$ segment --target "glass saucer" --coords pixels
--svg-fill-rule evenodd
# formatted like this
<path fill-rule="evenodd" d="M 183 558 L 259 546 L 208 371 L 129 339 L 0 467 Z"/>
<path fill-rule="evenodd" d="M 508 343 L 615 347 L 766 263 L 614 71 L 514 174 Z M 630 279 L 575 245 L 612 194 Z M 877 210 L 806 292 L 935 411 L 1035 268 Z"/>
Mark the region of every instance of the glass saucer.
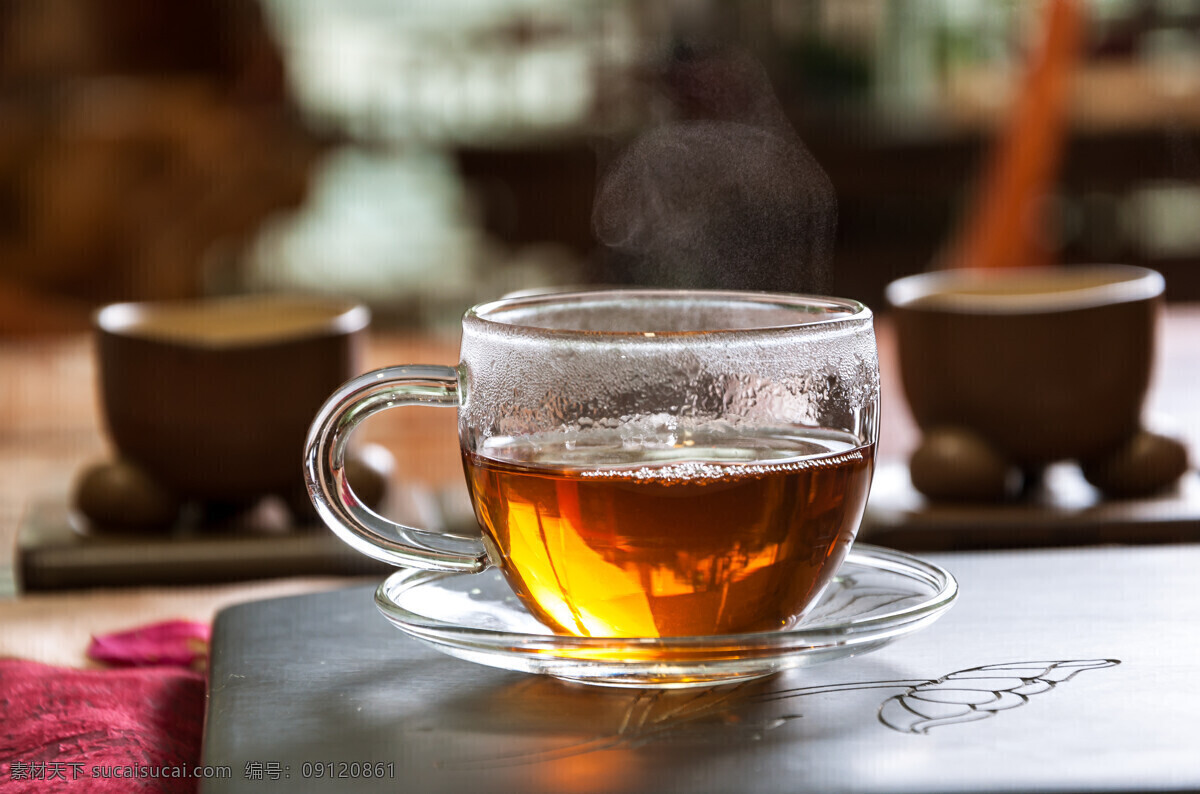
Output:
<path fill-rule="evenodd" d="M 557 635 L 530 615 L 513 594 L 497 569 L 471 574 L 402 570 L 389 577 L 376 591 L 376 607 L 399 629 L 449 655 L 493 667 L 548 675 L 583 683 L 616 686 L 672 688 L 713 685 L 766 676 L 792 667 L 805 666 L 873 651 L 895 639 L 928 626 L 952 606 L 958 590 L 954 577 L 941 567 L 897 551 L 861 544 L 853 546 L 838 574 L 809 614 L 795 627 L 776 631 L 718 636 L 655 638 L 585 638 Z"/>

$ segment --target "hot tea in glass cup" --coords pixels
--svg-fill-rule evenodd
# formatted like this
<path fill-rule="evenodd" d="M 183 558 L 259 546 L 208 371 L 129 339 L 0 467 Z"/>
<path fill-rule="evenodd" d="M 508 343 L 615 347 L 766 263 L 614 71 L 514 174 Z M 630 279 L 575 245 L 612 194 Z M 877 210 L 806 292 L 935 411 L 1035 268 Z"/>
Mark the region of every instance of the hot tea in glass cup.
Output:
<path fill-rule="evenodd" d="M 666 290 L 606 290 L 512 298 L 475 307 L 464 315 L 459 366 L 395 366 L 364 375 L 339 388 L 317 415 L 307 440 L 305 472 L 312 500 L 325 522 L 348 544 L 372 557 L 401 566 L 476 573 L 494 564 L 528 611 L 558 634 L 588 637 L 680 637 L 726 635 L 786 629 L 798 623 L 835 575 L 855 537 L 869 492 L 878 432 L 878 366 L 871 311 L 855 300 L 778 294 Z M 483 539 L 431 532 L 394 523 L 363 506 L 347 482 L 343 465 L 348 439 L 362 420 L 384 409 L 417 404 L 457 407 L 462 464 Z"/>

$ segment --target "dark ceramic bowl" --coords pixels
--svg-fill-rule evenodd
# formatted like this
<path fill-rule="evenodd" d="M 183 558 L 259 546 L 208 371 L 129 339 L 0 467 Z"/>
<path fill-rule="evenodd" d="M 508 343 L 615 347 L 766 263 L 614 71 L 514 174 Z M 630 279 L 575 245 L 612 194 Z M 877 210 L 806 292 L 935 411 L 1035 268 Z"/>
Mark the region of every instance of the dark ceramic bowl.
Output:
<path fill-rule="evenodd" d="M 1008 459 L 1026 468 L 1062 459 L 1089 459 L 1115 447 L 1138 431 L 1154 358 L 1156 323 L 1165 280 L 1155 271 L 1135 267 L 1099 265 L 993 271 L 945 270 L 905 278 L 891 283 L 886 291 L 896 325 L 903 388 L 916 422 L 925 431 L 941 427 L 965 428 L 979 434 Z"/>
<path fill-rule="evenodd" d="M 234 503 L 249 502 L 267 494 L 291 495 L 303 489 L 301 459 L 308 427 L 324 400 L 342 383 L 359 373 L 370 312 L 356 303 L 322 298 L 256 296 L 184 302 L 110 304 L 96 315 L 98 361 L 104 418 L 119 454 L 182 497 Z"/>

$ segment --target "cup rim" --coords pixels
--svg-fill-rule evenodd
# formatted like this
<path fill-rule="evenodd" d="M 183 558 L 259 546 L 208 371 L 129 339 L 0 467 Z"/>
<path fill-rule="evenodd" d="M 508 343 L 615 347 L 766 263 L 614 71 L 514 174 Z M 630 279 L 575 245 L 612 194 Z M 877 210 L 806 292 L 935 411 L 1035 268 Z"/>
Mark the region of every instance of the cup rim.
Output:
<path fill-rule="evenodd" d="M 1161 274 L 1148 268 L 1119 264 L 1095 264 L 994 269 L 962 268 L 932 271 L 904 277 L 891 282 L 885 289 L 885 299 L 891 308 L 957 314 L 988 314 L 1005 315 L 1036 314 L 1075 310 L 1155 299 L 1163 294 L 1166 282 Z M 1003 284 L 1009 286 L 1022 280 L 1056 282 L 1062 286 L 1058 289 L 1031 290 L 1023 293 L 990 292 L 989 287 Z M 946 290 L 970 290 L 951 295 Z"/>
<path fill-rule="evenodd" d="M 799 330 L 828 330 L 832 326 L 869 322 L 873 315 L 871 309 L 858 300 L 820 295 L 727 290 L 651 288 L 603 288 L 516 294 L 474 306 L 464 314 L 464 323 L 478 323 L 488 328 L 556 337 L 574 337 L 592 339 L 706 338 L 721 335 L 742 335 L 768 333 L 793 333 Z M 497 314 L 518 309 L 620 301 L 683 301 L 688 299 L 743 304 L 764 304 L 775 308 L 805 310 L 810 314 L 802 321 L 781 324 L 741 325 L 736 327 L 687 330 L 590 330 L 549 327 L 518 322 L 506 322 L 495 318 Z M 821 317 L 823 311 L 830 316 Z"/>
<path fill-rule="evenodd" d="M 346 335 L 361 331 L 370 324 L 370 311 L 366 306 L 351 299 L 293 294 L 251 294 L 212 298 L 112 303 L 100 308 L 93 314 L 93 326 L 97 331 L 111 336 L 179 347 L 203 349 L 235 349 L 264 347 L 313 338 Z M 199 311 L 212 307 L 234 309 L 254 303 L 314 307 L 326 310 L 329 314 L 290 332 L 279 330 L 252 336 L 209 339 L 184 333 L 172 334 L 142 332 L 139 328 L 146 318 L 156 313 Z"/>

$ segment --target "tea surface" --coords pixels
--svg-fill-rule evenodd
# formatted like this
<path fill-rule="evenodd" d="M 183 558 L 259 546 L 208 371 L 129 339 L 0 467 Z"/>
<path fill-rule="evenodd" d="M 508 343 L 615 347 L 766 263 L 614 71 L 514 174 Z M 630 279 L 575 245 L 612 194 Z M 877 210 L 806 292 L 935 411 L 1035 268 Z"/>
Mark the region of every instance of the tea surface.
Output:
<path fill-rule="evenodd" d="M 750 434 L 690 432 L 634 441 L 611 430 L 490 439 L 479 452 L 464 452 L 464 465 L 476 512 L 498 563 L 517 595 L 533 614 L 557 632 L 571 635 L 643 637 L 727 634 L 777 629 L 794 623 L 815 600 L 838 569 L 856 533 L 869 490 L 875 449 L 843 433 L 789 427 Z"/>

